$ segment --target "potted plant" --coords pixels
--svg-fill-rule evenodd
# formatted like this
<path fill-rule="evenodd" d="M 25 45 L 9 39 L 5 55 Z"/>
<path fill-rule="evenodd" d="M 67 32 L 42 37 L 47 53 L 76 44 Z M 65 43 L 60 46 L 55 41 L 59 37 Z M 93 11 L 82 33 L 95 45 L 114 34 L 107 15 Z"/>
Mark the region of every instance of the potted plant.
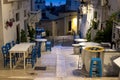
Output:
<path fill-rule="evenodd" d="M 28 37 L 30 37 L 29 41 L 30 39 L 30 42 L 33 42 L 35 37 L 34 38 L 35 34 L 35 29 L 28 25 Z"/>
<path fill-rule="evenodd" d="M 21 42 L 27 42 L 27 37 L 25 32 L 22 28 L 21 33 Z"/>

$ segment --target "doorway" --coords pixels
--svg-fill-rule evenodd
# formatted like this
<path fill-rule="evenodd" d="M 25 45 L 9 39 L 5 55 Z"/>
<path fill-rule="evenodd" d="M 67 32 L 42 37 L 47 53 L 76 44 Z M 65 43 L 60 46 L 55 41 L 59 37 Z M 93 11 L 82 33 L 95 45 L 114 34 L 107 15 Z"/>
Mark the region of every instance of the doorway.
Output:
<path fill-rule="evenodd" d="M 20 44 L 18 43 L 20 43 L 20 25 L 19 23 L 16 27 L 16 31 L 17 37 L 16 43 Z"/>

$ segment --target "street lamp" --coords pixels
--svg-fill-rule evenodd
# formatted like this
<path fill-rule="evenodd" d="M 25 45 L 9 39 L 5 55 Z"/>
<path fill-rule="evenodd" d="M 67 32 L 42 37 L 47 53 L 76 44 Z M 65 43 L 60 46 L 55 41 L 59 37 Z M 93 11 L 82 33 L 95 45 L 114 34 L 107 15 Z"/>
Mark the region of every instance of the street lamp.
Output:
<path fill-rule="evenodd" d="M 84 14 L 88 14 L 87 13 L 86 1 L 82 0 L 79 0 L 81 4 L 80 4 L 77 14 L 78 12 L 78 19 L 77 28 L 79 36 L 80 36 L 81 32 L 80 34 L 80 26 L 79 28 L 80 24 L 80 18 L 82 18 Z"/>
<path fill-rule="evenodd" d="M 80 0 L 81 4 L 80 8 L 82 12 L 80 13 L 85 14 L 87 13 L 86 1 L 82 0 Z"/>
<path fill-rule="evenodd" d="M 87 14 L 87 7 L 84 5 L 81 7 L 82 11 L 83 14 Z"/>

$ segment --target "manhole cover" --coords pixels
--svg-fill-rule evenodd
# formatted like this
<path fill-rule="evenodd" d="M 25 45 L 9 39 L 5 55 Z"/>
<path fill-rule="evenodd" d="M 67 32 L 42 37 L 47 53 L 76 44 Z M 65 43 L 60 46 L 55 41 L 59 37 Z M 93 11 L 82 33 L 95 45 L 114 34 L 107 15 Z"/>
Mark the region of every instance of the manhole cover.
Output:
<path fill-rule="evenodd" d="M 36 70 L 46 70 L 46 67 L 44 66 L 40 67 L 42 66 L 37 66 L 33 69 Z"/>
<path fill-rule="evenodd" d="M 37 73 L 31 72 L 32 73 L 28 73 L 31 75 L 37 75 Z"/>

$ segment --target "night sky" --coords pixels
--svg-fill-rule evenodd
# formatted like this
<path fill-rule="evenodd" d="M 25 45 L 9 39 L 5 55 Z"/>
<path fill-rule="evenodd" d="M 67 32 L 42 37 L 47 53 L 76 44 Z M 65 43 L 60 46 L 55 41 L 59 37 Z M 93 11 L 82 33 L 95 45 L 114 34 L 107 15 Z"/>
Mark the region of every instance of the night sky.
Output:
<path fill-rule="evenodd" d="M 51 1 L 53 5 L 58 6 L 62 4 L 65 4 L 66 2 L 66 0 L 46 0 L 46 5 L 50 5 L 50 3 Z"/>

